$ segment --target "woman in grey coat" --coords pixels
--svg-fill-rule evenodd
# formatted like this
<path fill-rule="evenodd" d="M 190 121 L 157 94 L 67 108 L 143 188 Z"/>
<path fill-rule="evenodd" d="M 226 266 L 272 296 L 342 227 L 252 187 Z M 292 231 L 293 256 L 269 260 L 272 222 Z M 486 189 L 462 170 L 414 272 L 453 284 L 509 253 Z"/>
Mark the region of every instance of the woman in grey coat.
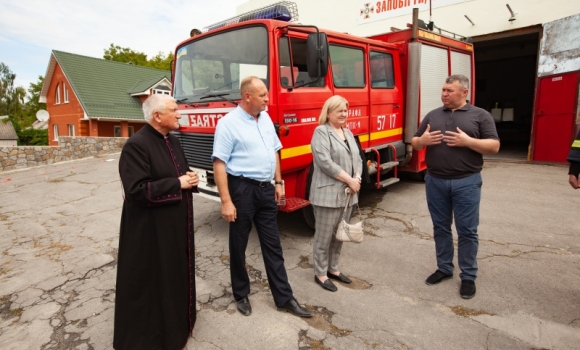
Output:
<path fill-rule="evenodd" d="M 319 119 L 319 126 L 315 129 L 311 144 L 313 159 L 313 174 L 309 199 L 313 208 L 316 223 L 313 247 L 313 254 L 315 281 L 325 289 L 333 292 L 338 289 L 330 279 L 334 279 L 346 283 L 351 283 L 350 279 L 339 271 L 338 262 L 342 246 L 342 242 L 335 239 L 335 234 L 346 204 L 346 188 L 352 193 L 347 214 L 351 213 L 358 200 L 357 194 L 360 189 L 362 162 L 357 144 L 351 131 L 345 128 L 348 115 L 348 101 L 340 96 L 336 95 L 329 98 L 324 104 Z"/>

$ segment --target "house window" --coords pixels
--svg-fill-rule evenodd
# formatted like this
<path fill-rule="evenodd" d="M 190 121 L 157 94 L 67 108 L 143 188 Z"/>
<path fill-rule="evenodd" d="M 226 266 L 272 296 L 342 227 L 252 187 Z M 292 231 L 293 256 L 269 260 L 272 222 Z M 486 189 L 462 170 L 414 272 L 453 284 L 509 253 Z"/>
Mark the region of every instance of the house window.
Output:
<path fill-rule="evenodd" d="M 65 83 L 63 83 L 63 91 L 64 99 L 64 103 L 69 103 L 68 89 L 67 88 Z"/>
<path fill-rule="evenodd" d="M 68 124 L 68 128 L 69 136 L 75 136 L 75 128 L 73 124 Z"/>
<path fill-rule="evenodd" d="M 55 97 L 55 104 L 60 104 L 60 84 L 57 84 L 56 88 Z"/>
<path fill-rule="evenodd" d="M 58 125 L 53 125 L 53 132 L 54 136 L 53 141 L 58 141 L 59 132 Z"/>
<path fill-rule="evenodd" d="M 128 129 L 128 131 L 129 137 L 133 135 L 134 133 L 134 128 L 133 126 L 129 126 Z"/>
<path fill-rule="evenodd" d="M 170 95 L 170 91 L 167 90 L 153 89 L 153 94 L 161 94 Z"/>

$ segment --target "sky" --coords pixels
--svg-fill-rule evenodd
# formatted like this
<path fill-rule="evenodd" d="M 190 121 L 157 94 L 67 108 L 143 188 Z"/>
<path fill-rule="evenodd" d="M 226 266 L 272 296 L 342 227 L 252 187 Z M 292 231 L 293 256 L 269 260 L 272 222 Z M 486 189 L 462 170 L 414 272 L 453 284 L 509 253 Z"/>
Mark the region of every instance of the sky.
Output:
<path fill-rule="evenodd" d="M 195 28 L 202 29 L 210 24 L 224 20 L 236 15 L 236 8 L 249 0 L 75 0 L 0 0 L 0 61 L 7 65 L 16 75 L 15 85 L 28 89 L 30 84 L 38 81 L 38 76 L 45 76 L 52 49 L 87 56 L 102 58 L 105 50 L 109 48 L 111 43 L 147 54 L 149 59 L 160 52 L 167 54 L 174 51 L 177 44 L 188 38 L 191 29 Z"/>

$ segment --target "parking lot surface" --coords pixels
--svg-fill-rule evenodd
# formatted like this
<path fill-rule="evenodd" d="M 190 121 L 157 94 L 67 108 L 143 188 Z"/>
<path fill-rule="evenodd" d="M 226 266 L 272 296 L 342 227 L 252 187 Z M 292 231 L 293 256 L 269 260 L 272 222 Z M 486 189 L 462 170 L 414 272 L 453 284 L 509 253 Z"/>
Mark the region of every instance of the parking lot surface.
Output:
<path fill-rule="evenodd" d="M 432 227 L 425 199 L 424 183 L 406 179 L 382 191 L 365 190 L 361 195 L 361 212 L 365 220 L 365 238 L 361 244 L 344 244 L 340 270 L 354 281 L 351 285 L 338 284 L 339 291 L 332 293 L 324 290 L 313 281 L 312 256 L 313 231 L 304 223 L 300 212 L 278 215 L 286 266 L 296 299 L 316 312 L 312 319 L 302 319 L 277 311 L 268 288 L 257 236 L 252 233 L 247 251 L 247 263 L 252 282 L 250 299 L 254 313 L 248 318 L 237 312 L 231 293 L 229 275 L 228 225 L 221 217 L 219 203 L 200 197 L 194 197 L 195 219 L 197 306 L 197 323 L 186 349 L 562 349 L 580 349 L 580 192 L 568 186 L 566 167 L 486 160 L 482 174 L 484 180 L 479 231 L 477 294 L 472 300 L 460 298 L 458 270 L 453 278 L 431 287 L 423 282 L 436 269 Z M 116 264 L 122 197 L 117 167 L 119 154 L 115 154 L 0 174 L 0 349 L 112 349 Z"/>

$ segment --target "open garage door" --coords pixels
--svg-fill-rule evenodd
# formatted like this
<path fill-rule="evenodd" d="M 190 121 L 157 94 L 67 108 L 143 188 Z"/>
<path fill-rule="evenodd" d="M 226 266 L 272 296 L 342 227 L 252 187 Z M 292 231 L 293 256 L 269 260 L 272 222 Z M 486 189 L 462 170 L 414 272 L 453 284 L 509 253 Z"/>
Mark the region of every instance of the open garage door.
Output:
<path fill-rule="evenodd" d="M 542 26 L 535 26 L 517 30 L 474 37 L 476 92 L 475 105 L 490 112 L 494 118 L 501 142 L 500 152 L 492 157 L 527 160 L 534 110 L 534 100 L 536 84 L 539 41 Z"/>

